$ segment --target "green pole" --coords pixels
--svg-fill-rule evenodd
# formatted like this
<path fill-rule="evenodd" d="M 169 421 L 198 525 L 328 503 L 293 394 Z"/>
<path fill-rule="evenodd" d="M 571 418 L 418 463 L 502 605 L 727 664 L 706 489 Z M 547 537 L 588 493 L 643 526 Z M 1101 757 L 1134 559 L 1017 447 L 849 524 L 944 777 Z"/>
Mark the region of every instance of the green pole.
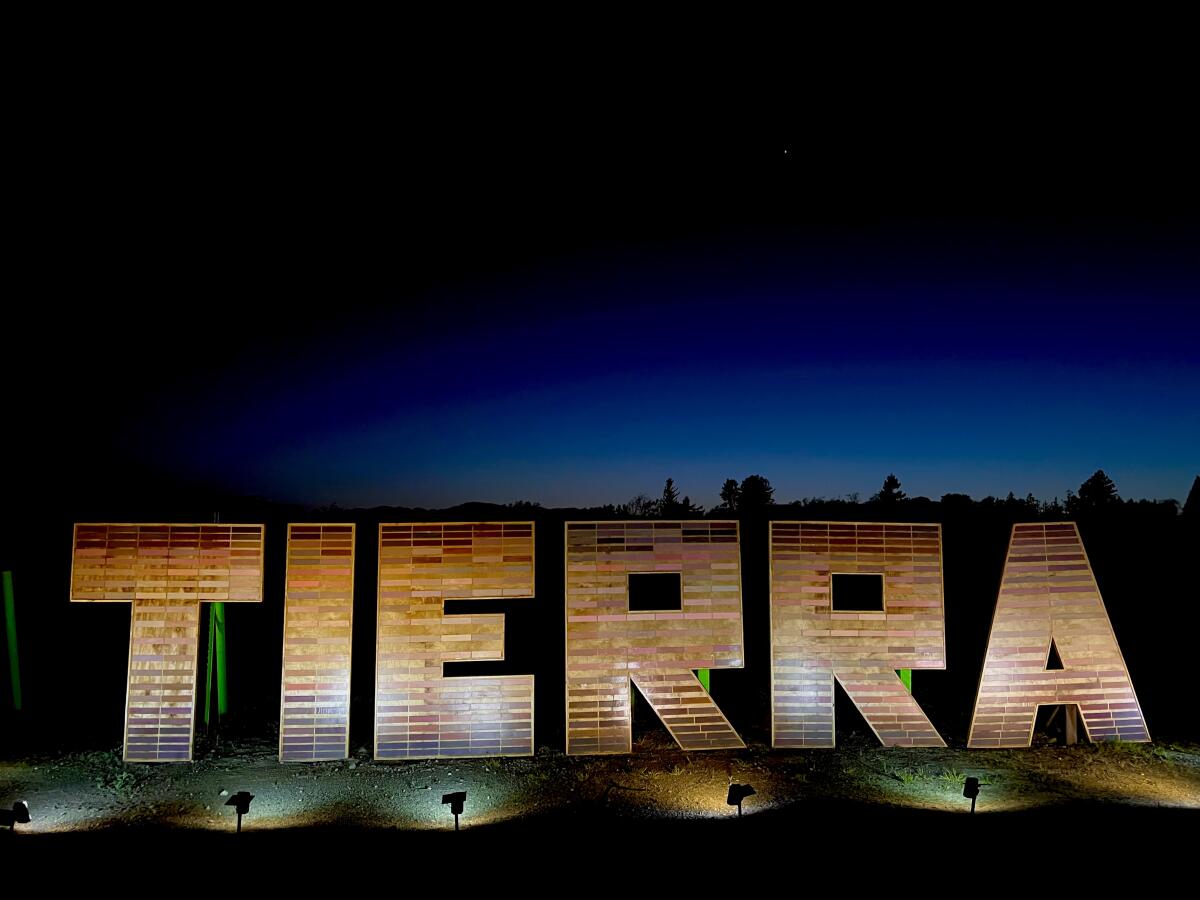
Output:
<path fill-rule="evenodd" d="M 210 603 L 207 662 L 205 688 L 205 703 L 204 720 L 207 729 L 212 721 L 212 704 L 213 684 L 215 680 L 217 698 L 216 721 L 219 725 L 221 717 L 228 713 L 225 625 L 225 611 L 223 603 Z"/>
<path fill-rule="evenodd" d="M 15 604 L 13 587 L 12 572 L 7 570 L 2 572 L 4 614 L 5 622 L 13 705 L 14 710 L 21 711 L 23 706 L 20 679 L 18 650 L 15 617 Z"/>
<path fill-rule="evenodd" d="M 906 689 L 911 695 L 912 691 L 912 669 L 899 669 L 901 670 L 896 670 L 899 677 Z"/>
<path fill-rule="evenodd" d="M 209 604 L 210 614 L 208 626 L 207 661 L 206 668 L 204 718 L 206 730 L 209 728 L 211 719 L 212 686 L 213 674 L 215 631 L 214 620 L 214 604 Z"/>
<path fill-rule="evenodd" d="M 212 603 L 215 624 L 216 642 L 217 707 L 218 717 L 225 717 L 228 712 L 226 653 L 225 603 Z"/>
<path fill-rule="evenodd" d="M 705 668 L 696 670 L 696 675 L 706 692 L 711 693 L 710 678 L 710 669 Z"/>

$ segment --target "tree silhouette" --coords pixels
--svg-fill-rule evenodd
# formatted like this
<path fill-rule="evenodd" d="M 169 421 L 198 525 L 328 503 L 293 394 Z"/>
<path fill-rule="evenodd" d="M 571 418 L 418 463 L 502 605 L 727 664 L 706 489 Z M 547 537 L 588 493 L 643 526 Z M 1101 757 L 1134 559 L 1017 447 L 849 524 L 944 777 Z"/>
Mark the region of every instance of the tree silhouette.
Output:
<path fill-rule="evenodd" d="M 974 502 L 969 495 L 960 493 L 946 493 L 940 498 L 940 502 L 946 507 L 963 508 L 969 509 Z"/>
<path fill-rule="evenodd" d="M 660 501 L 643 494 L 638 494 L 625 504 L 621 504 L 617 509 L 618 513 L 623 516 L 646 517 L 654 517 L 660 515 Z"/>
<path fill-rule="evenodd" d="M 1102 470 L 1098 470 L 1082 484 L 1077 494 L 1068 493 L 1066 506 L 1068 514 L 1074 516 L 1109 509 L 1121 502 L 1115 484 Z"/>
<path fill-rule="evenodd" d="M 881 490 L 871 498 L 872 500 L 884 503 L 895 503 L 906 498 L 906 493 L 901 490 L 901 483 L 897 477 L 893 474 L 889 473 L 884 480 Z"/>
<path fill-rule="evenodd" d="M 750 475 L 743 479 L 738 492 L 738 508 L 742 511 L 764 509 L 774 503 L 773 496 L 774 490 L 768 479 L 760 475 Z"/>
<path fill-rule="evenodd" d="M 661 497 L 653 498 L 643 493 L 637 495 L 625 503 L 612 508 L 613 514 L 619 516 L 649 518 L 675 518 L 704 513 L 703 507 L 691 503 L 690 498 L 685 496 L 681 501 L 673 479 L 667 477 Z"/>
<path fill-rule="evenodd" d="M 735 479 L 727 479 L 720 490 L 721 508 L 731 511 L 736 511 L 739 506 L 741 489 L 738 483 Z"/>
<path fill-rule="evenodd" d="M 682 505 L 679 501 L 678 491 L 674 484 L 673 479 L 668 477 L 665 483 L 661 498 L 659 502 L 659 510 L 661 515 L 665 517 L 673 517 L 679 515 L 682 511 Z"/>
<path fill-rule="evenodd" d="M 1046 516 L 1053 517 L 1062 517 L 1065 513 L 1064 506 L 1056 495 L 1053 500 L 1040 503 L 1039 508 L 1039 513 Z"/>
<path fill-rule="evenodd" d="M 1120 499 L 1114 482 L 1101 470 L 1097 470 L 1093 475 L 1081 485 L 1078 496 L 1081 502 L 1096 505 L 1108 505 Z"/>

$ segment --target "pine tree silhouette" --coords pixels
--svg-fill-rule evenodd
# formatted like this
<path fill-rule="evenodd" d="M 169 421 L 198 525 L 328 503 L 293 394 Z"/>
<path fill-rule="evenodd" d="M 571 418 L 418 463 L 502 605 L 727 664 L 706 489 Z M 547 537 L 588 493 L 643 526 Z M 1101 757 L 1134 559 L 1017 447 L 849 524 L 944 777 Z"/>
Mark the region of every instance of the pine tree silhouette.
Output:
<path fill-rule="evenodd" d="M 883 503 L 895 503 L 906 498 L 906 493 L 901 490 L 901 483 L 897 477 L 893 474 L 889 473 L 884 480 L 881 490 L 873 496 L 873 500 Z"/>

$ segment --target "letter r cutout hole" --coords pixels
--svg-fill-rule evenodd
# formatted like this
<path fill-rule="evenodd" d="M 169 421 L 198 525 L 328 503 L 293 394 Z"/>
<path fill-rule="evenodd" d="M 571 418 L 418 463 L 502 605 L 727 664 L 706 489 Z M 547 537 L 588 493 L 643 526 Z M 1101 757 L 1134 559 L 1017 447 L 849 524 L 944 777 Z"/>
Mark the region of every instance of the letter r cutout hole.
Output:
<path fill-rule="evenodd" d="M 833 612 L 881 612 L 885 610 L 884 604 L 883 575 L 868 573 L 832 573 L 831 601 Z"/>
<path fill-rule="evenodd" d="M 630 573 L 628 577 L 629 605 L 630 612 L 649 611 L 682 611 L 682 596 L 681 573 Z"/>

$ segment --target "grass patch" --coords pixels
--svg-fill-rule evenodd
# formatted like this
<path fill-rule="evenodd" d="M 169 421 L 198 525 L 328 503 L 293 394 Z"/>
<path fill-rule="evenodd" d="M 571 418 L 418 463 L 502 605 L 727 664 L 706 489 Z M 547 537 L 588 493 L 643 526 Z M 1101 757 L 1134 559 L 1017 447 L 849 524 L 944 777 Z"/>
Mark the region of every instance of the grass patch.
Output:
<path fill-rule="evenodd" d="M 938 780 L 948 785 L 955 786 L 961 786 L 965 783 L 966 775 L 954 768 L 944 769 L 944 770 L 936 776 Z"/>
<path fill-rule="evenodd" d="M 905 785 L 909 786 L 926 782 L 932 780 L 930 776 L 920 769 L 907 766 L 895 766 L 885 762 L 883 768 L 884 775 Z"/>

